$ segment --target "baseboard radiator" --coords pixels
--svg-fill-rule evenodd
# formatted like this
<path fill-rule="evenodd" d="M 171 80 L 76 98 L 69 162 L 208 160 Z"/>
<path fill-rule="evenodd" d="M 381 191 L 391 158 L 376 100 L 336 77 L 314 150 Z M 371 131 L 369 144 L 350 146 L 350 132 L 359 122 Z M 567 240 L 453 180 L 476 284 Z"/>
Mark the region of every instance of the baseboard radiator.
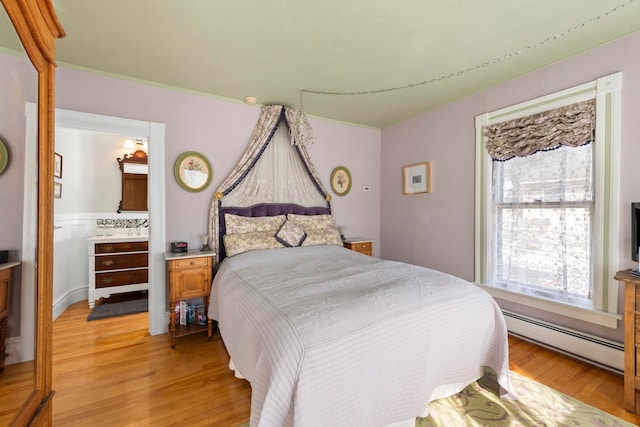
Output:
<path fill-rule="evenodd" d="M 513 335 L 578 359 L 621 374 L 624 372 L 624 345 L 619 343 L 542 321 L 508 311 L 503 310 L 508 331 Z"/>

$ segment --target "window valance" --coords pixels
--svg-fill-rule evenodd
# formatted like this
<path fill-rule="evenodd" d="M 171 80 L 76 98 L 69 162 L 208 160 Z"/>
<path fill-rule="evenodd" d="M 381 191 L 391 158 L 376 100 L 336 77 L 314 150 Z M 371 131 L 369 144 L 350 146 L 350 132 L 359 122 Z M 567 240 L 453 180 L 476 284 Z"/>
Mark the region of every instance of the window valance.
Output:
<path fill-rule="evenodd" d="M 485 128 L 486 146 L 489 154 L 493 160 L 503 161 L 516 157 L 525 157 L 539 151 L 544 151 L 553 149 L 563 146 L 578 147 L 594 140 L 595 108 L 595 98 L 562 107 L 515 119 L 490 125 Z"/>

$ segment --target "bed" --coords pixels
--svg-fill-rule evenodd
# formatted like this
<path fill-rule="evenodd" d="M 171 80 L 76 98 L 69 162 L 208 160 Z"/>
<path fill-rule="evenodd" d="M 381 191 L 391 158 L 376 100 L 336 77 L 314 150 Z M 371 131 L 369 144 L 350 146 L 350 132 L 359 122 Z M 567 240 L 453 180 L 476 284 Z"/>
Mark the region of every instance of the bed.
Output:
<path fill-rule="evenodd" d="M 456 393 L 482 376 L 485 367 L 494 369 L 504 395 L 509 397 L 508 345 L 505 323 L 500 309 L 489 294 L 470 283 L 450 275 L 422 267 L 374 258 L 345 249 L 336 228 L 328 197 L 303 152 L 301 158 L 325 204 L 314 202 L 307 206 L 279 201 L 227 197 L 245 181 L 264 152 L 255 147 L 247 149 L 256 155 L 246 157 L 215 194 L 210 217 L 210 239 L 219 257 L 209 305 L 209 317 L 216 321 L 237 376 L 248 379 L 252 387 L 250 426 L 401 426 L 415 425 L 415 416 L 426 416 L 428 401 Z M 274 131 L 260 132 L 267 144 L 273 139 Z M 280 120 L 273 120 L 272 127 L 277 128 Z"/>

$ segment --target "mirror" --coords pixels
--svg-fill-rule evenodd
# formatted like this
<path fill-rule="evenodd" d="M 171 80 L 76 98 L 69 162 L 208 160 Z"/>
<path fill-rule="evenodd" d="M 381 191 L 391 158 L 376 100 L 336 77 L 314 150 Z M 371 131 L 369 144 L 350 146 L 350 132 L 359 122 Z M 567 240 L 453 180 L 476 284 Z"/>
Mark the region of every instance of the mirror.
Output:
<path fill-rule="evenodd" d="M 47 425 L 51 423 L 52 405 L 51 315 L 53 271 L 53 226 L 54 154 L 53 150 L 54 108 L 55 39 L 64 37 L 64 32 L 56 16 L 50 0 L 1 0 L 4 10 L 0 20 L 0 44 L 14 28 L 33 66 L 22 59 L 22 65 L 11 67 L 0 67 L 0 83 L 7 83 L 6 100 L 0 106 L 3 116 L 3 126 L 8 123 L 6 129 L 24 125 L 25 116 L 29 119 L 30 114 L 20 81 L 14 76 L 29 69 L 37 71 L 37 164 L 31 166 L 38 174 L 33 178 L 38 184 L 37 200 L 27 200 L 23 206 L 38 212 L 34 224 L 19 217 L 11 217 L 4 223 L 16 225 L 18 229 L 27 229 L 23 234 L 35 237 L 33 244 L 35 249 L 31 251 L 22 251 L 21 260 L 38 266 L 33 280 L 21 280 L 29 286 L 20 286 L 21 296 L 20 339 L 24 339 L 25 347 L 32 352 L 23 359 L 31 361 L 31 369 L 25 376 L 32 379 L 24 386 L 25 397 L 15 401 L 16 408 L 9 411 L 9 425 Z M 31 170 L 28 174 L 21 168 L 30 166 L 10 162 L 8 171 L 4 171 L 0 191 L 11 199 L 11 190 L 4 186 L 5 179 L 12 169 L 27 179 L 31 179 Z M 0 402 L 14 402 L 15 384 L 8 388 L 6 383 L 0 389 Z M 23 144 L 36 136 L 23 129 L 22 139 L 14 144 Z M 28 324 L 33 328 L 31 334 L 24 334 L 22 328 Z M 18 179 L 12 186 L 21 191 L 22 179 Z M 15 215 L 8 208 L 7 215 Z"/>
<path fill-rule="evenodd" d="M 121 171 L 122 179 L 122 198 L 117 212 L 120 213 L 124 211 L 148 211 L 147 197 L 148 165 L 146 152 L 141 150 L 137 150 L 130 155 L 124 155 L 124 158 L 117 159 Z"/>
<path fill-rule="evenodd" d="M 0 250 L 8 250 L 7 256 L 0 256 L 0 426 L 9 425 L 27 402 L 34 388 L 35 367 L 33 355 L 34 339 L 33 333 L 35 300 L 33 292 L 29 292 L 22 282 L 27 282 L 30 289 L 35 288 L 35 279 L 24 272 L 23 229 L 27 227 L 23 222 L 23 206 L 22 188 L 24 156 L 26 135 L 24 119 L 26 101 L 35 101 L 37 94 L 37 74 L 26 54 L 5 9 L 0 6 L 0 95 L 0 110 L 3 114 L 0 118 L 0 193 L 2 197 L 2 223 L 0 227 Z M 31 247 L 36 248 L 35 234 L 28 237 Z M 11 393 L 9 398 L 3 397 L 6 393 Z"/>

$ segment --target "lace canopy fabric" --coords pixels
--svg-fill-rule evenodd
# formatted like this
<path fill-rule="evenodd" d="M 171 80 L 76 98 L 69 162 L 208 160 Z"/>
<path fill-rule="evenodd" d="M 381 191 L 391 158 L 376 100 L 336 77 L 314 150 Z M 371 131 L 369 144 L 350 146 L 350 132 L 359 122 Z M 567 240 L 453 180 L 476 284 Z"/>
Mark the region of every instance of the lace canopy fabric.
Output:
<path fill-rule="evenodd" d="M 595 98 L 559 108 L 487 126 L 485 132 L 488 153 L 494 160 L 503 161 L 516 157 L 524 157 L 539 151 L 544 151 L 553 149 L 563 146 L 577 147 L 586 144 L 594 139 L 595 108 Z"/>
<path fill-rule="evenodd" d="M 309 135 L 308 129 L 300 130 L 296 128 L 300 123 L 297 113 L 287 107 L 277 105 L 263 106 L 260 117 L 251 137 L 246 150 L 235 168 L 219 187 L 216 192 L 209 211 L 209 244 L 217 254 L 220 254 L 219 231 L 219 219 L 220 209 L 224 207 L 247 207 L 256 205 L 273 203 L 294 204 L 306 207 L 322 206 L 330 208 L 330 197 L 322 185 L 317 173 L 310 160 L 304 144 L 297 143 L 294 136 L 302 134 Z"/>

